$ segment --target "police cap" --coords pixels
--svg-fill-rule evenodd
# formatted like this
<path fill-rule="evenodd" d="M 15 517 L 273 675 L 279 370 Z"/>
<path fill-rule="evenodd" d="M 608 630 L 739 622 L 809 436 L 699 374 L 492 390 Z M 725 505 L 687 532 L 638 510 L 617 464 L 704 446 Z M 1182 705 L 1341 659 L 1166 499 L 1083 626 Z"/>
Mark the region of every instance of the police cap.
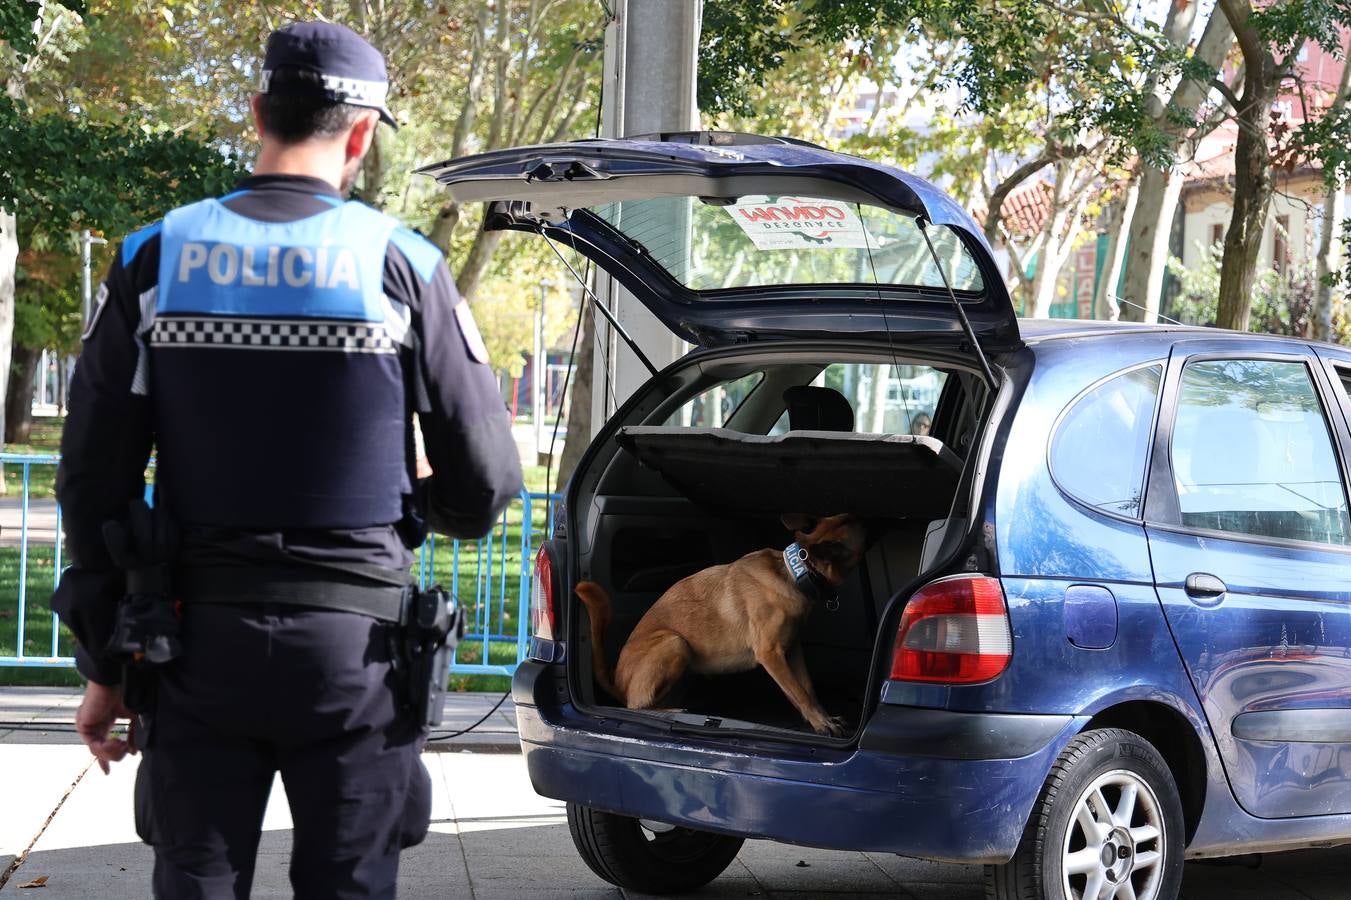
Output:
<path fill-rule="evenodd" d="M 352 30 L 340 25 L 326 22 L 301 22 L 287 25 L 272 32 L 267 41 L 259 93 L 306 92 L 318 90 L 330 101 L 378 110 L 383 121 L 396 128 L 397 124 L 386 105 L 389 84 L 385 62 L 380 52 Z M 294 67 L 314 72 L 320 77 L 321 87 L 291 81 L 278 83 L 273 80 L 273 72 L 282 67 Z"/>

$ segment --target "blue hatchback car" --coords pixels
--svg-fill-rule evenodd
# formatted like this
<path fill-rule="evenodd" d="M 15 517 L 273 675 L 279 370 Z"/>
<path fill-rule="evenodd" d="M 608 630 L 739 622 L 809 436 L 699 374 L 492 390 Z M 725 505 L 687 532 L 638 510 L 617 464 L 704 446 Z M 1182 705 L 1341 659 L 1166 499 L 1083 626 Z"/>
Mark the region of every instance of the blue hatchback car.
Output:
<path fill-rule="evenodd" d="M 991 898 L 1175 898 L 1184 860 L 1351 842 L 1351 528 L 1346 489 L 1351 448 L 1351 352 L 1303 341 L 1197 329 L 1082 322 L 1019 321 L 982 232 L 950 198 L 905 172 L 784 139 L 706 133 L 519 148 L 427 167 L 461 200 L 492 200 L 487 227 L 541 234 L 580 272 L 590 259 L 695 350 L 650 378 L 607 419 L 571 478 L 559 527 L 536 561 L 532 655 L 513 680 L 522 745 L 536 791 L 566 802 L 578 853 L 608 882 L 647 892 L 689 891 L 717 877 L 747 838 L 985 864 Z M 664 709 L 624 709 L 595 684 L 592 653 L 612 662 L 635 624 L 669 586 L 699 570 L 793 540 L 779 520 L 786 512 L 818 517 L 850 512 L 868 527 L 863 562 L 801 625 L 796 638 L 820 703 L 845 723 L 843 736 L 814 733 L 763 670 L 688 678 Z M 609 591 L 613 615 L 597 648 L 573 586 L 588 579 Z M 628 354 L 598 317 L 598 352 Z"/>

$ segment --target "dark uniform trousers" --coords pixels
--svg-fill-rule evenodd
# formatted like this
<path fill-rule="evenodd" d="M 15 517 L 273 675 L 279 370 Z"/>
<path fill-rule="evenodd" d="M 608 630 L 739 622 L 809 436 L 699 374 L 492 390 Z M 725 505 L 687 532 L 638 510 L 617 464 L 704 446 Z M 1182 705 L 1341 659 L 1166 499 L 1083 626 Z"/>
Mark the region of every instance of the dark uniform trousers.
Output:
<path fill-rule="evenodd" d="M 163 898 L 245 898 L 250 894 L 262 820 L 275 774 L 281 773 L 295 828 L 290 877 L 297 898 L 394 897 L 400 850 L 424 839 L 430 820 L 430 779 L 419 757 L 425 736 L 397 709 L 389 624 L 357 614 L 280 603 L 194 604 L 188 599 L 182 613 L 183 656 L 161 671 L 136 786 L 137 832 L 155 848 L 154 893 Z"/>

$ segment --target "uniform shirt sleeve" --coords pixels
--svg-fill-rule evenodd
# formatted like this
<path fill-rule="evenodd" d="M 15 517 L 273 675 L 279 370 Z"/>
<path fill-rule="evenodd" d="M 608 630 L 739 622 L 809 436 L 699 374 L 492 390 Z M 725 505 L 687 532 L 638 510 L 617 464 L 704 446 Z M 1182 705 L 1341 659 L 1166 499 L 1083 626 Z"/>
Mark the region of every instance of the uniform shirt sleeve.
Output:
<path fill-rule="evenodd" d="M 489 532 L 507 504 L 518 495 L 522 487 L 522 471 L 508 413 L 468 307 L 455 288 L 447 267 L 438 250 L 423 242 L 421 246 L 435 252 L 435 260 L 418 260 L 427 276 L 425 281 L 410 273 L 418 303 L 412 304 L 420 380 L 425 393 L 419 419 L 432 475 L 427 481 L 427 521 L 433 530 L 457 538 L 478 538 Z"/>
<path fill-rule="evenodd" d="M 134 392 L 144 349 L 138 338 L 142 294 L 153 295 L 159 241 L 150 246 L 133 236 L 119 253 L 99 291 L 99 302 L 85 336 L 72 380 L 57 477 L 57 491 L 72 568 L 64 575 L 54 603 L 80 644 L 77 662 L 83 675 L 102 683 L 116 683 L 120 673 L 102 656 L 121 594 L 121 573 L 116 571 L 102 539 L 103 522 L 126 517 L 128 504 L 144 492 L 143 475 L 153 441 L 150 404 L 143 392 Z"/>

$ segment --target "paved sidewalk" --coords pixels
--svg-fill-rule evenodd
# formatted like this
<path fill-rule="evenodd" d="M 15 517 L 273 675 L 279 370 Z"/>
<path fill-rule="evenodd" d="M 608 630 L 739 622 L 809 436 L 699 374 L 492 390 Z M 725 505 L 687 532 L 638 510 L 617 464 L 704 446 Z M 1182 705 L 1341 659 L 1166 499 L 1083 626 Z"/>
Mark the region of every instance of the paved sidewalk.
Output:
<path fill-rule="evenodd" d="M 0 872 L 32 843 L 32 850 L 0 893 L 0 897 L 48 900 L 147 898 L 153 855 L 134 836 L 130 795 L 138 760 L 128 760 L 103 777 L 74 736 L 70 726 L 78 698 L 70 689 L 0 688 Z M 602 882 L 581 863 L 571 843 L 561 804 L 532 793 L 520 754 L 510 751 L 514 742 L 509 700 L 482 727 L 497 734 L 479 735 L 471 748 L 464 737 L 438 746 L 424 756 L 434 784 L 432 832 L 425 843 L 403 855 L 400 897 L 499 900 L 510 898 L 622 898 L 627 894 Z M 765 842 L 748 842 L 731 868 L 698 897 L 790 898 L 883 896 L 925 900 L 982 900 L 980 867 L 936 864 L 887 855 L 824 851 Z M 1351 848 L 1267 856 L 1258 868 L 1188 864 L 1183 896 L 1191 900 L 1346 900 L 1351 897 L 1351 852 Z M 265 898 L 292 896 L 285 872 L 290 846 L 290 817 L 278 782 L 265 819 L 253 896 Z M 500 695 L 452 694 L 450 719 L 458 729 L 487 713 Z M 48 879 L 41 890 L 19 889 L 44 875 Z"/>
<path fill-rule="evenodd" d="M 28 538 L 30 545 L 53 545 L 56 539 L 57 505 L 55 500 L 30 498 L 28 516 Z M 0 546 L 17 547 L 21 544 L 23 517 L 21 496 L 0 497 Z"/>

